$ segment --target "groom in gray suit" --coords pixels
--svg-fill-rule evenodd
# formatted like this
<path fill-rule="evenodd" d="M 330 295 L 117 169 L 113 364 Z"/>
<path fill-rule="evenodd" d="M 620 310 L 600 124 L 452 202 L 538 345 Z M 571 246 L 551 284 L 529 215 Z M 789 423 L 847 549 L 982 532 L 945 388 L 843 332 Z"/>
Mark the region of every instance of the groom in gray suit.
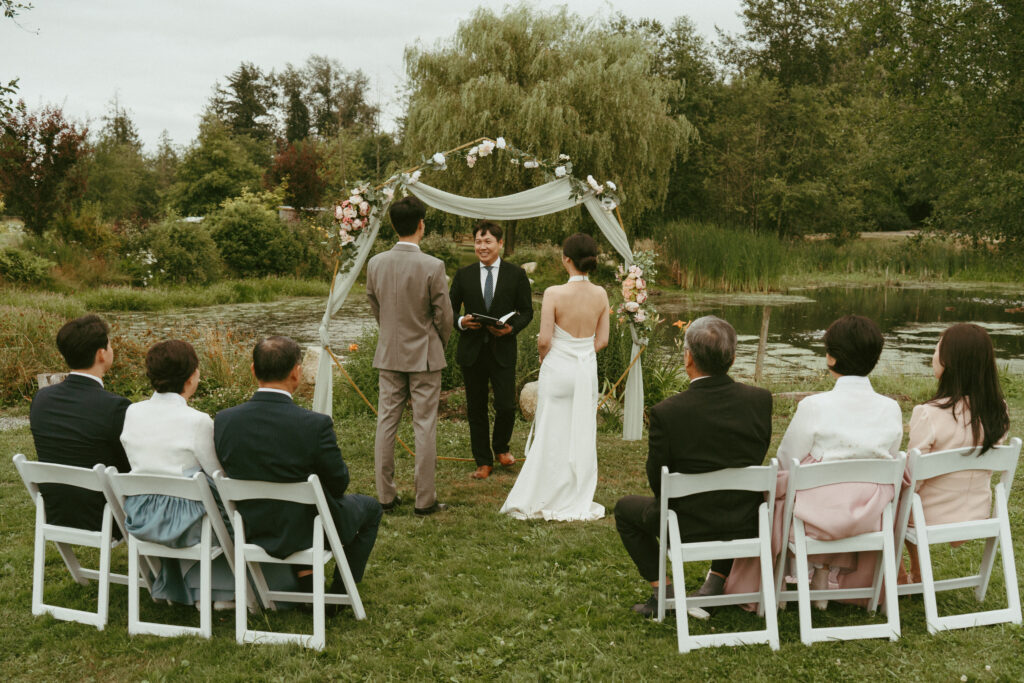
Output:
<path fill-rule="evenodd" d="M 368 263 L 366 287 L 368 300 L 381 329 L 373 363 L 379 372 L 378 418 L 375 439 L 375 475 L 378 498 L 387 513 L 400 503 L 394 481 L 394 451 L 396 434 L 406 401 L 411 399 L 415 440 L 415 514 L 425 516 L 446 509 L 446 505 L 437 501 L 435 483 L 437 410 L 441 385 L 441 371 L 446 367 L 445 348 L 453 327 L 453 315 L 448 293 L 444 262 L 420 251 L 419 244 L 424 234 L 425 205 L 411 195 L 392 204 L 388 215 L 400 239 L 391 250 L 374 256 Z"/>

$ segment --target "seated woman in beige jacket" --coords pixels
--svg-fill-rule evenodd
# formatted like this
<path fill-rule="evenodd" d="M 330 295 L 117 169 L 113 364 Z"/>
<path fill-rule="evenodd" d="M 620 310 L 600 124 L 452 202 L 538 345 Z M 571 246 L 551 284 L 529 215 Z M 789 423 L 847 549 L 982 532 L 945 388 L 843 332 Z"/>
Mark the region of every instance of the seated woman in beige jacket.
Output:
<path fill-rule="evenodd" d="M 975 446 L 983 453 L 1006 437 L 1009 425 L 1007 407 L 1000 388 L 992 342 L 986 330 L 974 324 L 960 323 L 950 327 L 941 336 L 932 359 L 933 371 L 938 381 L 937 393 L 931 400 L 913 409 L 910 425 L 908 449 L 917 448 L 923 453 Z M 921 498 L 925 517 L 930 525 L 982 519 L 989 517 L 991 506 L 991 472 L 987 470 L 965 470 L 918 482 L 917 491 Z M 920 573 L 915 548 L 909 543 L 911 565 L 910 582 L 920 582 Z"/>

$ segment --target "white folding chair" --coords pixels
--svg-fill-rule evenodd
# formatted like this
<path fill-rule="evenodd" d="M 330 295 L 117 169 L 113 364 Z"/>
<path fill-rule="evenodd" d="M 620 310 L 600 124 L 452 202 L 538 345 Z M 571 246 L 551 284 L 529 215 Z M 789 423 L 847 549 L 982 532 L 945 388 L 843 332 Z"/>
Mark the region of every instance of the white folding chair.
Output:
<path fill-rule="evenodd" d="M 905 539 L 916 546 L 921 570 L 921 582 L 898 586 L 899 595 L 923 593 L 927 630 L 933 634 L 939 631 L 1000 623 L 1022 624 L 1022 616 L 1008 508 L 1008 500 L 1022 443 L 1020 438 L 1012 438 L 1008 445 L 994 447 L 981 455 L 975 455 L 977 448 L 965 448 L 922 454 L 915 448 L 909 454 L 910 483 L 901 500 L 896 529 L 896 549 L 901 550 Z M 920 497 L 915 491 L 918 482 L 946 474 L 966 470 L 987 470 L 1001 473 L 994 487 L 992 511 L 988 519 L 933 525 L 927 524 Z M 982 602 L 986 594 L 997 551 L 1001 552 L 1003 573 L 1007 598 L 1007 608 L 943 616 L 938 615 L 936 592 L 964 588 L 974 588 L 976 601 Z M 935 581 L 929 545 L 976 539 L 986 540 L 978 574 Z M 915 526 L 907 526 L 912 513 Z"/>
<path fill-rule="evenodd" d="M 178 548 L 139 539 L 128 533 L 129 574 L 129 606 L 128 629 L 130 635 L 144 634 L 162 636 L 198 635 L 208 639 L 212 636 L 212 562 L 223 553 L 231 566 L 233 562 L 233 546 L 204 474 L 197 471 L 191 478 L 131 473 L 121 474 L 114 467 L 108 467 L 107 475 L 116 498 L 122 507 L 129 496 L 152 494 L 168 495 L 201 503 L 206 511 L 202 522 L 200 542 L 191 546 Z M 139 605 L 139 571 L 140 557 L 152 556 L 199 561 L 200 565 L 200 627 L 141 621 Z M 246 588 L 243 574 L 242 609 L 246 609 Z M 212 544 L 215 538 L 219 546 Z"/>
<path fill-rule="evenodd" d="M 798 601 L 801 641 L 805 644 L 824 641 L 872 638 L 888 638 L 893 641 L 901 637 L 897 596 L 897 559 L 893 534 L 895 513 L 906 456 L 901 452 L 898 457 L 890 459 L 860 459 L 831 461 L 802 465 L 794 458 L 790 470 L 781 526 L 783 543 L 776 565 L 775 583 L 777 599 L 780 605 L 794 600 Z M 795 498 L 799 491 L 829 485 L 852 482 L 871 483 L 894 486 L 894 499 L 883 508 L 880 531 L 870 532 L 842 539 L 827 541 L 807 538 L 803 521 L 793 515 Z M 811 590 L 809 583 L 808 555 L 866 551 L 880 551 L 872 586 L 857 588 Z M 811 601 L 834 599 L 869 599 L 868 611 L 874 613 L 877 609 L 884 578 L 887 622 L 882 624 L 865 624 L 829 627 L 812 627 Z M 788 553 L 794 554 L 798 585 L 796 591 L 782 589 Z M 793 540 L 789 540 L 791 527 Z"/>
<path fill-rule="evenodd" d="M 325 603 L 351 605 L 357 620 L 365 619 L 365 613 L 335 525 L 318 477 L 311 474 L 306 482 L 284 483 L 229 479 L 219 471 L 214 474 L 216 487 L 229 513 L 235 536 L 235 564 L 236 590 L 244 584 L 246 566 L 252 577 L 262 604 L 276 611 L 276 602 L 313 603 L 313 635 L 252 630 L 248 628 L 245 606 L 236 599 L 236 638 L 239 643 L 296 643 L 319 651 L 325 644 Z M 247 542 L 243 518 L 237 508 L 237 502 L 250 500 L 270 500 L 316 506 L 316 514 L 313 521 L 312 548 L 298 551 L 282 559 L 270 555 L 260 546 Z M 259 563 L 278 563 L 290 565 L 313 565 L 313 592 L 277 591 L 268 588 Z M 333 557 L 340 572 L 347 594 L 325 593 L 325 566 Z M 325 532 L 329 548 L 324 547 Z"/>
<path fill-rule="evenodd" d="M 666 608 L 676 609 L 678 651 L 684 653 L 698 647 L 767 643 L 774 651 L 779 649 L 776 602 L 772 579 L 771 534 L 778 466 L 774 457 L 769 466 L 734 468 L 699 474 L 670 473 L 667 467 L 662 468 L 660 508 L 660 545 L 658 603 L 657 620 L 663 620 Z M 669 499 L 722 489 L 766 493 L 766 500 L 758 508 L 758 533 L 756 537 L 722 541 L 682 542 L 677 514 L 668 507 Z M 684 562 L 745 557 L 759 557 L 761 572 L 761 588 L 759 592 L 726 595 L 691 597 L 685 595 Z M 690 608 L 758 602 L 758 614 L 765 618 L 765 629 L 754 631 L 690 635 L 687 610 Z M 679 590 L 674 599 L 666 597 L 666 555 L 670 557 L 674 584 Z"/>
<path fill-rule="evenodd" d="M 108 621 L 109 583 L 128 584 L 128 576 L 110 572 L 110 552 L 121 541 L 113 539 L 114 517 L 109 502 L 104 506 L 100 531 L 93 531 L 47 523 L 43 497 L 39 484 L 62 484 L 102 493 L 107 484 L 102 463 L 91 469 L 28 460 L 23 454 L 15 454 L 13 461 L 35 505 L 35 533 L 33 571 L 32 612 L 36 616 L 49 614 L 58 619 L 92 625 L 102 630 Z M 87 585 L 89 581 L 98 581 L 98 608 L 95 612 L 50 605 L 43 603 L 46 541 L 54 542 L 73 579 L 80 585 Z M 100 553 L 98 569 L 82 568 L 73 546 L 96 547 Z"/>

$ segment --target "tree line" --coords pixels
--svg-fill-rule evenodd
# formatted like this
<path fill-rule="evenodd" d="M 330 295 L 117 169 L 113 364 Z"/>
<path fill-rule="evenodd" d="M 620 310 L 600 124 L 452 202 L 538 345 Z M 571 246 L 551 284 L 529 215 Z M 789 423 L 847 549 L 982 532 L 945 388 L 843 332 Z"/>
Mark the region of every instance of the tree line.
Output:
<path fill-rule="evenodd" d="M 477 8 L 445 42 L 406 49 L 407 89 L 396 131 L 382 132 L 366 75 L 323 55 L 273 71 L 246 61 L 215 86 L 194 141 L 179 149 L 165 134 L 154 153 L 144 151 L 128 110 L 115 100 L 95 132 L 53 107 L 32 111 L 13 100 L 16 82 L 0 92 L 7 108 L 0 108 L 0 190 L 8 212 L 20 215 L 31 232 L 59 229 L 87 205 L 112 224 L 144 225 L 171 213 L 203 216 L 246 191 L 274 190 L 291 206 L 310 209 L 337 199 L 357 179 L 375 180 L 480 135 L 502 136 L 545 159 L 566 153 L 580 173 L 614 181 L 622 189 L 624 222 L 634 236 L 651 235 L 659 223 L 686 218 L 791 237 L 824 232 L 841 239 L 860 231 L 924 227 L 964 236 L 990 248 L 1017 248 L 1024 231 L 1024 4 L 1007 0 L 743 0 L 743 33 L 705 39 L 686 16 L 667 24 L 621 14 L 608 19 L 583 18 L 563 8 L 541 10 L 520 4 L 499 12 Z M 490 196 L 523 190 L 545 180 L 532 171 L 495 160 L 431 176 L 431 184 L 463 194 Z M 555 236 L 586 224 L 583 213 L 526 222 L 519 229 L 527 237 Z"/>

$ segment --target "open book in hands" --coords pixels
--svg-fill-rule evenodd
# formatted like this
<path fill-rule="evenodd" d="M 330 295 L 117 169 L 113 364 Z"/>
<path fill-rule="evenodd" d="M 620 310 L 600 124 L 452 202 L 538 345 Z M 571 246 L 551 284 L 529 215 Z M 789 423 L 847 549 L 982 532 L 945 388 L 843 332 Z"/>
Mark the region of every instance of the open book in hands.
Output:
<path fill-rule="evenodd" d="M 487 314 L 471 313 L 474 322 L 478 322 L 489 327 L 502 327 L 506 325 L 508 320 L 517 313 L 514 311 L 499 317 L 488 316 Z"/>

